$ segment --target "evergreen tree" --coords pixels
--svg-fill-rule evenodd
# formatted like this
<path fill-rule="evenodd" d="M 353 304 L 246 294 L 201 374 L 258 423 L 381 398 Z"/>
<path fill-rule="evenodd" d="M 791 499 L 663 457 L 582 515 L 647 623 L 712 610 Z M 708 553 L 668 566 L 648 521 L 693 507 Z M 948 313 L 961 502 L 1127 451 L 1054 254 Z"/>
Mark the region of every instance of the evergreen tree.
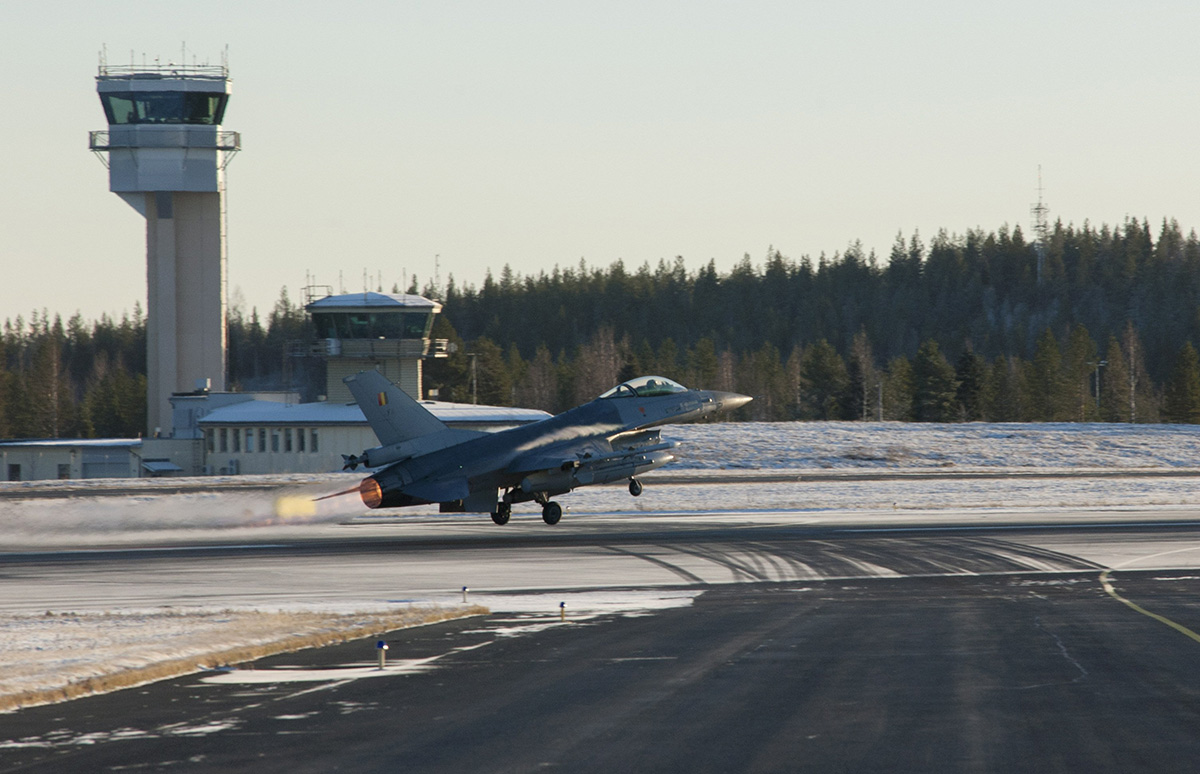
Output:
<path fill-rule="evenodd" d="M 6 353 L 6 340 L 5 336 L 0 336 L 0 439 L 10 437 L 10 428 L 8 412 L 11 376 L 8 369 Z"/>
<path fill-rule="evenodd" d="M 1092 392 L 1092 384 L 1097 358 L 1097 346 L 1085 327 L 1081 324 L 1077 324 L 1072 327 L 1062 364 L 1064 392 L 1067 397 L 1065 408 L 1065 418 L 1082 422 L 1094 419 L 1096 415 L 1095 401 Z"/>
<path fill-rule="evenodd" d="M 42 333 L 34 354 L 31 368 L 23 375 L 26 399 L 26 432 L 30 437 L 57 438 L 75 434 L 76 420 L 72 390 L 68 374 L 63 371 L 61 358 L 62 342 L 58 331 L 54 331 L 47 327 Z"/>
<path fill-rule="evenodd" d="M 109 365 L 101 364 L 83 399 L 83 410 L 92 431 L 97 437 L 135 437 L 140 435 L 146 423 L 146 377 L 142 374 L 131 374 L 120 363 Z"/>
<path fill-rule="evenodd" d="M 906 358 L 898 357 L 890 360 L 882 381 L 883 419 L 894 421 L 912 421 L 912 408 L 914 401 L 914 382 L 912 365 Z"/>
<path fill-rule="evenodd" d="M 1031 396 L 1031 410 L 1030 418 L 1036 421 L 1065 421 L 1070 419 L 1067 407 L 1067 385 L 1063 375 L 1062 359 L 1057 341 L 1051 330 L 1047 328 L 1038 340 L 1030 370 L 1029 385 Z"/>
<path fill-rule="evenodd" d="M 467 353 L 468 347 L 445 315 L 435 315 L 431 335 L 432 339 L 444 339 L 446 343 L 446 356 L 433 358 L 423 362 L 423 386 L 427 396 L 435 394 L 440 401 L 465 403 L 470 401 L 469 386 L 469 359 Z"/>
<path fill-rule="evenodd" d="M 957 419 L 956 404 L 957 383 L 954 369 L 945 358 L 934 340 L 930 339 L 923 343 L 912 362 L 912 416 L 915 421 L 934 422 L 948 422 Z"/>
<path fill-rule="evenodd" d="M 1019 358 L 1008 358 L 1001 356 L 996 359 L 989 372 L 989 385 L 987 391 L 989 401 L 985 409 L 989 420 L 1000 422 L 1014 422 L 1025 421 L 1025 409 L 1027 390 L 1025 379 L 1026 370 L 1025 365 Z"/>
<path fill-rule="evenodd" d="M 694 388 L 703 389 L 709 389 L 708 385 L 714 384 L 717 377 L 718 359 L 713 341 L 708 338 L 701 338 L 689 351 L 687 357 L 688 385 Z"/>
<path fill-rule="evenodd" d="M 672 338 L 668 337 L 660 345 L 654 359 L 653 373 L 672 379 L 678 379 L 682 377 L 679 361 L 678 348 Z M 777 361 L 775 365 L 779 365 L 778 358 L 778 351 L 776 350 Z"/>
<path fill-rule="evenodd" d="M 1191 342 L 1185 342 L 1180 350 L 1170 376 L 1164 395 L 1163 415 L 1166 421 L 1176 423 L 1200 424 L 1200 358 Z"/>
<path fill-rule="evenodd" d="M 1129 422 L 1133 421 L 1129 412 L 1129 371 L 1124 352 L 1118 339 L 1114 336 L 1109 339 L 1105 357 L 1106 365 L 1102 371 L 1100 396 L 1101 412 L 1101 420 L 1107 422 Z"/>
<path fill-rule="evenodd" d="M 802 409 L 806 418 L 819 419 L 836 419 L 840 417 L 841 398 L 845 391 L 848 381 L 845 364 L 835 349 L 826 340 L 821 339 L 806 350 L 801 358 L 800 372 Z"/>
<path fill-rule="evenodd" d="M 738 372 L 738 391 L 744 394 L 749 394 L 755 398 L 744 413 L 748 413 L 750 419 L 757 421 L 776 421 L 786 417 L 787 383 L 779 352 L 771 343 L 766 343 L 742 362 Z"/>
<path fill-rule="evenodd" d="M 958 383 L 956 394 L 957 410 L 962 421 L 978 421 L 984 418 L 984 395 L 987 372 L 987 366 L 983 358 L 974 352 L 971 347 L 966 346 L 955 367 L 955 378 Z"/>
<path fill-rule="evenodd" d="M 509 370 L 502 351 L 499 346 L 486 337 L 480 337 L 473 342 L 469 356 L 473 356 L 474 361 L 475 393 L 472 398 L 479 403 L 488 405 L 507 406 L 512 405 L 512 383 Z"/>
<path fill-rule="evenodd" d="M 792 420 L 803 418 L 803 381 L 801 377 L 801 367 L 804 353 L 803 348 L 798 345 L 794 345 L 784 365 L 784 377 L 786 382 L 787 396 L 787 419 Z"/>

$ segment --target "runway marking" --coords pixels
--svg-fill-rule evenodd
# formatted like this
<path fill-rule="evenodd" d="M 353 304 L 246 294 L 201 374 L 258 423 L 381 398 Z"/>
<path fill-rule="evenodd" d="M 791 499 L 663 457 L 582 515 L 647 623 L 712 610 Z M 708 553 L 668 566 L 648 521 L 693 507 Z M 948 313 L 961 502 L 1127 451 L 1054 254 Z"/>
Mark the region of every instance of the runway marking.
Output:
<path fill-rule="evenodd" d="M 1200 644 L 1200 635 L 1188 628 L 1161 615 L 1148 611 L 1135 603 L 1123 597 L 1116 592 L 1109 579 L 1112 570 L 1108 569 L 1101 573 L 1100 581 L 1104 589 L 1110 596 L 1139 613 L 1162 623 L 1176 630 Z"/>
<path fill-rule="evenodd" d="M 1102 586 L 1107 594 L 1139 613 L 1162 623 L 1183 634 L 1196 642 L 1200 643 L 1200 634 L 1164 616 L 1151 612 L 1118 594 L 1110 580 L 1111 573 L 1136 562 L 1149 560 L 1171 554 L 1200 550 L 1196 545 L 1162 552 L 1129 560 L 1113 567 L 1104 570 L 1099 577 Z"/>

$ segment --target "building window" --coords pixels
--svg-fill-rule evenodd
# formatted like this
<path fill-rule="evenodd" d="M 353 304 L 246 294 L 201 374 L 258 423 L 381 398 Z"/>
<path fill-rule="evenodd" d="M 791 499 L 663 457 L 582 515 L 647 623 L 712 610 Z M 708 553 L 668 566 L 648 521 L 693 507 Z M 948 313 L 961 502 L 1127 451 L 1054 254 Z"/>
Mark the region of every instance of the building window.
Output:
<path fill-rule="evenodd" d="M 266 430 L 265 428 L 259 428 L 258 435 L 258 452 L 267 452 Z"/>
<path fill-rule="evenodd" d="M 57 476 L 59 480 L 65 480 L 70 479 L 71 475 L 70 466 L 69 464 L 57 464 Z"/>
<path fill-rule="evenodd" d="M 227 428 L 220 428 L 218 432 L 219 434 L 219 451 L 222 453 L 228 452 L 228 432 Z"/>
<path fill-rule="evenodd" d="M 301 453 L 305 452 L 306 448 L 306 431 L 302 428 L 297 428 L 296 434 L 297 444 L 297 451 Z"/>
<path fill-rule="evenodd" d="M 21 464 L 8 464 L 8 481 L 21 481 Z"/>
<path fill-rule="evenodd" d="M 206 439 L 206 447 L 208 453 L 215 453 L 215 430 L 210 428 L 205 431 Z"/>
<path fill-rule="evenodd" d="M 277 454 L 280 450 L 280 432 L 278 428 L 273 428 L 271 431 L 271 451 Z"/>
<path fill-rule="evenodd" d="M 293 429 L 289 427 L 284 429 L 283 433 L 284 435 L 284 451 L 290 454 L 293 450 Z"/>
<path fill-rule="evenodd" d="M 319 449 L 318 444 L 318 431 L 315 427 L 311 431 L 311 438 L 310 451 L 313 453 L 317 453 Z"/>
<path fill-rule="evenodd" d="M 246 435 L 245 440 L 245 449 L 247 453 L 254 453 L 254 428 L 247 428 L 245 432 Z"/>
<path fill-rule="evenodd" d="M 241 441 L 242 433 L 240 428 L 232 428 L 231 430 L 232 452 L 237 453 L 241 453 Z"/>

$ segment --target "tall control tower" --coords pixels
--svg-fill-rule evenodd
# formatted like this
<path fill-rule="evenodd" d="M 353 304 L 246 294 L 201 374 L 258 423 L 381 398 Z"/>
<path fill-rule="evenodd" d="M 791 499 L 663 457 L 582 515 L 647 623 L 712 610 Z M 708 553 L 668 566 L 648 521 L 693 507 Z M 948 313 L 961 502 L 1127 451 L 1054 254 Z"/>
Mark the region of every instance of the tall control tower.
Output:
<path fill-rule="evenodd" d="M 224 168 L 241 143 L 238 133 L 222 130 L 221 125 L 231 90 L 227 65 L 175 65 L 111 66 L 102 61 L 97 78 L 97 90 L 108 121 L 108 131 L 90 132 L 90 148 L 108 161 L 110 188 L 146 218 L 148 304 L 147 309 L 148 435 L 171 428 L 170 394 L 205 389 L 225 390 L 226 336 L 226 253 Z"/>

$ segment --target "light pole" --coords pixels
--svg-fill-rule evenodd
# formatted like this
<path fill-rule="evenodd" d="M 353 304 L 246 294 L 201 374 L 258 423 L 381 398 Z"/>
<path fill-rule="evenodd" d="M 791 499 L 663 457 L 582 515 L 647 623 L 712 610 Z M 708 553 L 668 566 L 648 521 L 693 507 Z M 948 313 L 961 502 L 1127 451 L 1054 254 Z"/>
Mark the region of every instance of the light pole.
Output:
<path fill-rule="evenodd" d="M 1089 361 L 1088 365 L 1094 367 L 1095 377 L 1095 392 L 1097 409 L 1099 412 L 1101 401 L 1101 392 L 1100 369 L 1108 364 L 1107 360 L 1100 360 L 1095 362 Z"/>

